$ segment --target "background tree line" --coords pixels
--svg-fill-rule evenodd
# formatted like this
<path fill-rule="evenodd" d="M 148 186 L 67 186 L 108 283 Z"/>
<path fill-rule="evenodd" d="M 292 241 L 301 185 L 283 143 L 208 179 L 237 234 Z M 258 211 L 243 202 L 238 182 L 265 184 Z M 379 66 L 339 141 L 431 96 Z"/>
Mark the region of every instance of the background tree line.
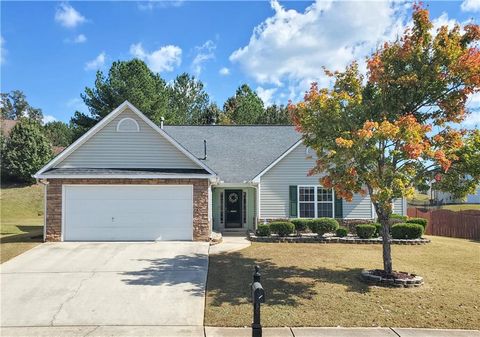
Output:
<path fill-rule="evenodd" d="M 2 166 L 2 179 L 10 179 L 22 181 L 32 181 L 32 175 L 54 156 L 54 147 L 66 147 L 81 136 L 98 122 L 126 100 L 134 105 L 158 125 L 163 116 L 167 125 L 201 125 L 222 124 L 226 125 L 247 124 L 260 124 L 287 125 L 291 123 L 287 108 L 283 105 L 273 105 L 265 107 L 258 94 L 246 84 L 241 85 L 232 96 L 227 99 L 222 108 L 212 102 L 201 81 L 188 73 L 183 73 L 177 76 L 172 83 L 168 83 L 157 73 L 152 72 L 144 62 L 137 59 L 114 62 L 106 75 L 101 71 L 97 72 L 93 87 L 86 87 L 81 97 L 88 109 L 88 113 L 75 111 L 68 124 L 57 120 L 43 124 L 43 113 L 41 109 L 30 106 L 23 92 L 19 90 L 1 94 L 1 117 L 2 123 L 7 120 L 15 120 L 19 122 L 7 134 L 1 134 Z"/>

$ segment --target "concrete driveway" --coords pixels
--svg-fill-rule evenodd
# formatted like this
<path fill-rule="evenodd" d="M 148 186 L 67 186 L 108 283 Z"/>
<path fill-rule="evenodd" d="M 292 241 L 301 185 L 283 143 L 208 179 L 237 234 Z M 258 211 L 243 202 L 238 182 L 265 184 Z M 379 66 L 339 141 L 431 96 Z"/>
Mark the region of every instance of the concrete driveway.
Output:
<path fill-rule="evenodd" d="M 1 265 L 1 327 L 24 326 L 98 326 L 112 325 L 203 326 L 205 288 L 208 268 L 208 243 L 180 242 L 157 242 L 155 243 L 47 243 L 37 247 Z"/>

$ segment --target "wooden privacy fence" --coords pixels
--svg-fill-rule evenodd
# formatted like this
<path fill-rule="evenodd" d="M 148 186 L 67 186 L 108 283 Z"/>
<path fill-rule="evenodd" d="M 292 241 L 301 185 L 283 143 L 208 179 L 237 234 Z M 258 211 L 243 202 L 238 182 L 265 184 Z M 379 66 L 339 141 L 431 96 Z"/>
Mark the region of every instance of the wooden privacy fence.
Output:
<path fill-rule="evenodd" d="M 407 213 L 409 217 L 420 217 L 428 220 L 428 225 L 425 234 L 469 239 L 480 240 L 480 211 L 473 210 L 461 211 L 456 212 L 447 210 L 419 208 L 409 207 Z"/>

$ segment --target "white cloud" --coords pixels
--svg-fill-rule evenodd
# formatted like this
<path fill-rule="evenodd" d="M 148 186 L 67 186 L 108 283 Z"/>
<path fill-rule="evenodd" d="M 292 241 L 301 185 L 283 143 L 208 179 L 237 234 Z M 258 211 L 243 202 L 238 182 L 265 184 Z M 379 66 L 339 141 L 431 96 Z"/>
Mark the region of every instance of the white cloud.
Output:
<path fill-rule="evenodd" d="M 264 88 L 259 86 L 256 90 L 257 95 L 261 98 L 265 106 L 269 106 L 273 104 L 272 100 L 273 96 L 277 90 L 277 88 L 273 88 L 267 89 Z"/>
<path fill-rule="evenodd" d="M 202 46 L 199 46 L 195 47 L 196 55 L 193 61 L 192 62 L 192 67 L 193 71 L 197 77 L 199 76 L 203 69 L 204 65 L 204 63 L 211 59 L 213 59 L 215 56 L 214 52 L 216 48 L 216 44 L 211 40 L 207 40 Z"/>
<path fill-rule="evenodd" d="M 85 105 L 83 100 L 77 97 L 71 99 L 66 102 L 66 105 L 69 109 L 77 111 L 84 112 L 88 110 L 87 106 Z"/>
<path fill-rule="evenodd" d="M 55 116 L 49 115 L 44 115 L 42 120 L 43 124 L 46 124 L 52 122 L 57 121 L 57 118 L 53 117 Z"/>
<path fill-rule="evenodd" d="M 407 11 L 407 6 L 402 3 L 375 2 L 374 7 L 370 1 L 323 1 L 319 0 L 307 8 L 303 13 L 283 8 L 277 1 L 273 0 L 271 5 L 275 13 L 255 28 L 248 44 L 232 53 L 230 57 L 231 61 L 239 64 L 243 70 L 261 84 L 272 83 L 278 86 L 287 86 L 290 93 L 298 96 L 289 98 L 297 99 L 307 88 L 311 81 L 317 81 L 322 84 L 328 81 L 324 74 L 322 65 L 331 70 L 341 70 L 353 60 L 358 60 L 364 71 L 365 67 L 364 58 L 374 50 L 382 41 L 393 39 L 404 31 Z"/>
<path fill-rule="evenodd" d="M 65 43 L 69 43 L 80 44 L 85 43 L 87 41 L 87 37 L 83 34 L 79 34 L 72 38 L 68 38 L 64 40 Z"/>
<path fill-rule="evenodd" d="M 181 64 L 182 49 L 177 46 L 171 45 L 167 45 L 160 48 L 150 53 L 146 51 L 143 47 L 141 43 L 136 44 L 132 44 L 130 47 L 130 51 L 131 55 L 135 57 L 145 61 L 151 70 L 155 72 L 172 71 L 175 67 Z"/>
<path fill-rule="evenodd" d="M 69 28 L 73 28 L 82 23 L 86 21 L 86 18 L 83 16 L 68 3 L 61 3 L 57 9 L 55 15 L 55 20 L 63 26 Z"/>
<path fill-rule="evenodd" d="M 219 74 L 223 76 L 227 76 L 231 73 L 230 72 L 229 68 L 225 67 L 223 67 L 219 70 Z"/>
<path fill-rule="evenodd" d="M 85 70 L 97 70 L 100 68 L 104 66 L 106 59 L 106 54 L 105 52 L 101 52 L 96 58 L 90 61 L 85 64 Z"/>
<path fill-rule="evenodd" d="M 85 35 L 84 34 L 80 34 L 76 36 L 73 40 L 74 43 L 83 43 L 87 41 L 87 39 Z"/>
<path fill-rule="evenodd" d="M 5 48 L 5 42 L 6 42 L 2 35 L 1 37 L 0 35 L 0 64 L 4 64 L 6 59 L 6 54 L 7 50 Z"/>
<path fill-rule="evenodd" d="M 464 0 L 461 5 L 461 10 L 467 12 L 480 12 L 480 0 Z"/>
<path fill-rule="evenodd" d="M 156 8 L 158 8 L 179 7 L 183 5 L 184 1 L 185 0 L 150 0 L 146 1 L 141 1 L 137 3 L 137 5 L 138 9 L 143 10 L 153 10 Z"/>

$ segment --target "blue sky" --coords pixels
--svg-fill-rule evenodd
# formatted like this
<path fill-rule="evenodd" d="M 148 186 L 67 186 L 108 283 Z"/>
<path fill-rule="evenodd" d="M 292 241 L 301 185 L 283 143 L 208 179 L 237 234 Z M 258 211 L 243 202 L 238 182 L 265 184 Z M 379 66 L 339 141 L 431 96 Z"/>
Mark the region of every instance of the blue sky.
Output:
<path fill-rule="evenodd" d="M 168 81 L 184 71 L 194 74 L 203 81 L 211 98 L 221 106 L 240 84 L 247 83 L 254 88 L 267 105 L 273 103 L 287 103 L 288 99 L 299 100 L 311 81 L 329 85 L 320 68 L 341 69 L 355 58 L 362 64 L 365 56 L 383 41 L 394 38 L 409 24 L 410 4 L 401 2 L 347 1 L 293 1 L 246 1 L 226 2 L 219 1 L 123 2 L 40 2 L 1 1 L 1 92 L 7 92 L 14 89 L 24 90 L 31 105 L 42 109 L 48 120 L 56 119 L 68 122 L 75 110 L 88 111 L 79 97 L 85 86 L 93 86 L 96 69 L 107 71 L 113 61 L 139 57 Z M 464 23 L 473 19 L 478 23 L 480 14 L 480 0 L 466 0 L 454 2 L 427 2 L 436 26 L 444 24 Z M 470 125 L 480 124 L 480 95 L 476 95 L 468 102 L 475 113 L 465 122 Z"/>

